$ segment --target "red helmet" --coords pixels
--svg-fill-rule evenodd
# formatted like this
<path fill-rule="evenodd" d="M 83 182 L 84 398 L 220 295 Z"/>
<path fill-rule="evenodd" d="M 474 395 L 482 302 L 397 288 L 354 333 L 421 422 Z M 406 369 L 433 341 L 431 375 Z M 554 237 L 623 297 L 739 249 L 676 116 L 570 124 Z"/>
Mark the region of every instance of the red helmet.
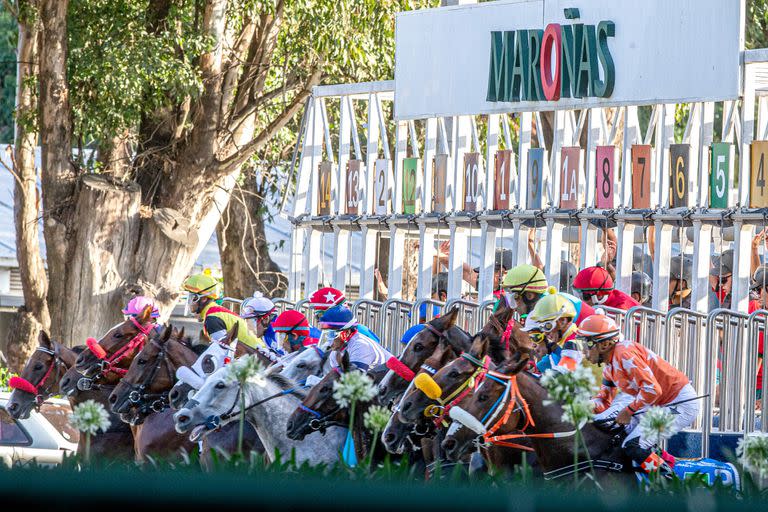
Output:
<path fill-rule="evenodd" d="M 277 332 L 294 332 L 298 334 L 309 334 L 309 329 L 310 327 L 307 318 L 301 312 L 294 310 L 287 310 L 279 315 L 272 324 L 273 329 Z"/>
<path fill-rule="evenodd" d="M 572 285 L 574 290 L 580 292 L 582 296 L 587 295 L 596 295 L 600 296 L 607 295 L 614 289 L 614 283 L 608 271 L 604 267 L 593 266 L 581 270 L 576 276 Z"/>
<path fill-rule="evenodd" d="M 342 304 L 346 299 L 343 292 L 337 289 L 330 287 L 322 287 L 310 296 L 308 305 L 309 307 L 319 311 L 324 311 L 332 307 Z"/>

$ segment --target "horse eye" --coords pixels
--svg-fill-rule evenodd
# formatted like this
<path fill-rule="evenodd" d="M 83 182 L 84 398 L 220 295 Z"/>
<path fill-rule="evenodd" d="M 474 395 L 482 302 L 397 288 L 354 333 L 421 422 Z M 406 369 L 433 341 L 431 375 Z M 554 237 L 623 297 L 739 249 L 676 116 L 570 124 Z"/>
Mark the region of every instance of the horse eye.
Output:
<path fill-rule="evenodd" d="M 418 343 L 414 345 L 414 350 L 415 352 L 419 352 L 423 350 L 423 345 L 419 343 Z"/>
<path fill-rule="evenodd" d="M 43 364 L 39 362 L 37 362 L 34 366 L 34 370 L 41 370 L 43 368 Z"/>
<path fill-rule="evenodd" d="M 480 394 L 478 397 L 478 401 L 480 402 L 484 402 L 488 400 L 488 395 L 486 394 Z"/>
<path fill-rule="evenodd" d="M 112 336 L 115 338 L 119 339 L 123 337 L 123 333 L 119 332 L 117 332 Z"/>
<path fill-rule="evenodd" d="M 139 365 L 143 365 L 146 364 L 146 360 L 142 358 L 137 360 Z"/>
<path fill-rule="evenodd" d="M 322 393 L 329 393 L 331 390 L 331 386 L 329 385 L 325 385 L 321 390 Z"/>
<path fill-rule="evenodd" d="M 216 390 L 217 389 L 224 389 L 226 386 L 224 382 L 222 380 L 215 385 Z"/>
<path fill-rule="evenodd" d="M 302 369 L 306 369 L 307 367 L 308 366 L 304 363 L 299 363 L 297 366 L 297 368 Z"/>
<path fill-rule="evenodd" d="M 456 378 L 459 377 L 459 372 L 456 370 L 452 370 L 450 374 L 451 379 L 452 378 Z"/>

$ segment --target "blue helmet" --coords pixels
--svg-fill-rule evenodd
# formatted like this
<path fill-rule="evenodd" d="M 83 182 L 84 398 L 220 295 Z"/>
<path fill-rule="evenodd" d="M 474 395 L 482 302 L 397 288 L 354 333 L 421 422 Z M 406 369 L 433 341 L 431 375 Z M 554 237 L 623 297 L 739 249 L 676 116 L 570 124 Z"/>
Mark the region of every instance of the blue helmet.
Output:
<path fill-rule="evenodd" d="M 321 329 L 327 329 L 340 330 L 349 329 L 357 326 L 357 321 L 353 313 L 348 307 L 341 305 L 327 309 L 318 322 Z"/>
<path fill-rule="evenodd" d="M 411 340 L 414 337 L 420 332 L 425 329 L 424 324 L 419 324 L 409 328 L 403 335 L 400 341 L 402 344 L 407 345 Z"/>

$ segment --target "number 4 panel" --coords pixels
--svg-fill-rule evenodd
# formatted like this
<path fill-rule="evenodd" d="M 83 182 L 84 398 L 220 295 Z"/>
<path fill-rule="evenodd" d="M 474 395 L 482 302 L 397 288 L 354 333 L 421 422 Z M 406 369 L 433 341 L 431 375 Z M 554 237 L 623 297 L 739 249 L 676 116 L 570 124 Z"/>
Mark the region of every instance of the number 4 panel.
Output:
<path fill-rule="evenodd" d="M 751 165 L 750 188 L 750 196 L 749 207 L 756 208 L 768 207 L 768 190 L 766 190 L 766 156 L 768 153 L 768 141 L 754 141 L 751 145 Z"/>

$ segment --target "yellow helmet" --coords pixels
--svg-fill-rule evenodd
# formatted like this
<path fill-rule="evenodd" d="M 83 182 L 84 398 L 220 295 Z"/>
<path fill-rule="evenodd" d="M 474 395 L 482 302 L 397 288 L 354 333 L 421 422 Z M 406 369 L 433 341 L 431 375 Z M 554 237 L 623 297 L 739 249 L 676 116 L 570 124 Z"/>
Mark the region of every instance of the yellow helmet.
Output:
<path fill-rule="evenodd" d="M 202 296 L 209 297 L 214 300 L 219 299 L 221 294 L 220 281 L 208 274 L 193 274 L 186 279 L 183 284 L 183 288 L 187 291 Z"/>
<path fill-rule="evenodd" d="M 502 282 L 502 287 L 511 292 L 523 293 L 526 292 L 543 293 L 547 290 L 548 286 L 544 273 L 538 268 L 529 264 L 522 264 L 514 267 L 507 271 Z"/>
<path fill-rule="evenodd" d="M 574 305 L 567 297 L 562 294 L 558 293 L 554 287 L 550 287 L 547 294 L 542 297 L 536 304 L 533 310 L 527 317 L 524 330 L 528 331 L 536 329 L 536 330 L 551 331 L 556 321 L 561 318 L 570 318 L 572 321 L 576 316 L 576 311 Z"/>

